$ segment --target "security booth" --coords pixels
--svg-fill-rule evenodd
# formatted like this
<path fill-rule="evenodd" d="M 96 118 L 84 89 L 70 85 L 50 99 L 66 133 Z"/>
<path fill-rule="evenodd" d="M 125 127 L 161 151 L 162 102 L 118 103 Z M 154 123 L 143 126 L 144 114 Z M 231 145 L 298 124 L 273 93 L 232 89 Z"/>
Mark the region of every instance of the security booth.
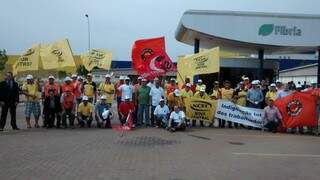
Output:
<path fill-rule="evenodd" d="M 241 74 L 251 74 L 252 78 L 259 79 L 274 78 L 278 71 L 278 65 L 265 58 L 265 55 L 297 53 L 312 53 L 319 52 L 320 40 L 320 16 L 315 15 L 293 14 L 269 13 L 227 11 L 188 10 L 183 14 L 176 32 L 176 39 L 181 42 L 194 46 L 194 53 L 198 53 L 200 48 L 208 49 L 219 46 L 222 50 L 227 51 L 238 52 L 248 55 L 242 62 L 237 62 L 237 59 L 220 60 L 220 77 L 236 78 L 239 80 L 241 76 L 237 77 Z M 319 86 L 320 83 L 320 63 L 318 63 L 317 80 Z M 224 80 L 219 78 L 220 81 Z"/>

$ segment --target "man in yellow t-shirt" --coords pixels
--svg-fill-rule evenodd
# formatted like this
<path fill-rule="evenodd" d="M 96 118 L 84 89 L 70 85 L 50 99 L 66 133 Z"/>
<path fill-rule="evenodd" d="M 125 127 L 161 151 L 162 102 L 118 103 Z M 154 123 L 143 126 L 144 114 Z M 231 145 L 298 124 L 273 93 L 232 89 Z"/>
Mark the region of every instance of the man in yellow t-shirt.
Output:
<path fill-rule="evenodd" d="M 189 98 L 193 97 L 193 93 L 191 89 L 191 85 L 192 84 L 188 83 L 184 86 L 186 87 L 182 89 L 181 92 L 181 96 L 183 103 L 184 109 L 185 107 L 185 101 L 188 97 Z M 185 113 L 185 108 L 184 111 Z"/>
<path fill-rule="evenodd" d="M 201 87 L 203 88 L 199 88 L 201 89 L 195 93 L 193 97 L 196 98 L 206 100 L 210 100 L 210 98 L 206 92 L 206 88 L 205 87 Z M 192 122 L 192 126 L 195 127 L 196 125 L 196 120 L 193 120 Z M 203 127 L 204 125 L 203 121 L 200 121 L 200 126 Z"/>
<path fill-rule="evenodd" d="M 96 102 L 97 97 L 96 92 L 97 88 L 96 90 L 96 84 L 97 83 L 93 82 L 92 78 L 92 74 L 90 73 L 88 74 L 87 75 L 87 81 L 84 82 L 83 85 L 82 89 L 83 93 L 83 95 L 88 97 L 89 101 L 89 102 L 93 103 L 93 98 Z"/>
<path fill-rule="evenodd" d="M 34 82 L 33 76 L 31 75 L 27 75 L 27 83 L 23 84 L 22 89 L 23 94 L 26 96 L 25 109 L 25 113 L 27 125 L 28 128 L 32 128 L 31 127 L 30 119 L 32 112 L 35 118 L 35 127 L 38 128 L 40 127 L 38 122 L 39 120 L 40 114 L 41 114 L 39 98 L 40 100 L 40 93 L 38 84 Z"/>
<path fill-rule="evenodd" d="M 93 111 L 93 107 L 92 103 L 88 102 L 89 98 L 87 96 L 83 96 L 82 101 L 83 102 L 79 104 L 78 109 L 78 120 L 80 127 L 84 127 L 86 123 L 90 129 L 91 125 L 93 119 L 92 115 Z"/>
<path fill-rule="evenodd" d="M 230 81 L 226 80 L 223 85 L 225 86 L 221 89 L 221 94 L 222 98 L 221 99 L 229 101 L 232 101 L 233 99 L 234 90 L 231 88 L 231 84 Z M 221 120 L 221 122 L 219 119 L 219 123 L 220 127 L 225 127 L 225 122 L 226 122 L 225 120 Z M 228 122 L 228 127 L 231 128 L 232 126 L 232 122 Z"/>
<path fill-rule="evenodd" d="M 105 77 L 105 82 L 100 84 L 98 90 L 100 94 L 100 96 L 106 96 L 107 100 L 106 98 L 106 103 L 111 107 L 114 97 L 115 89 L 114 85 L 111 82 L 111 77 L 108 73 Z"/>
<path fill-rule="evenodd" d="M 177 89 L 175 90 L 173 91 L 175 92 L 171 92 L 168 96 L 167 99 L 168 103 L 167 101 L 170 111 L 173 111 L 174 106 L 178 106 L 180 109 L 183 105 L 183 104 L 180 91 Z"/>
<path fill-rule="evenodd" d="M 270 86 L 270 90 L 266 93 L 265 100 L 267 104 L 270 99 L 274 101 L 275 101 L 277 97 L 277 93 L 276 84 L 272 83 Z"/>
<path fill-rule="evenodd" d="M 204 84 L 203 83 L 201 79 L 200 80 L 199 78 L 198 83 L 196 86 L 196 92 L 199 92 L 201 88 L 202 88 L 206 89 L 206 85 Z"/>

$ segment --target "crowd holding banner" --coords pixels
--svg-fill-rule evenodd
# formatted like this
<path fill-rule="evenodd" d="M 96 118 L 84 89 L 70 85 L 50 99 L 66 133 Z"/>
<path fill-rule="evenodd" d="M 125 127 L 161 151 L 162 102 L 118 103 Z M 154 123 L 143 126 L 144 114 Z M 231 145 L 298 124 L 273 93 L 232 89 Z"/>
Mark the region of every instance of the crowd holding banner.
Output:
<path fill-rule="evenodd" d="M 111 119 L 117 115 L 121 125 L 113 128 L 126 130 L 141 126 L 165 128 L 172 132 L 196 126 L 198 121 L 202 125 L 221 127 L 267 129 L 275 133 L 282 128 L 288 128 L 292 133 L 296 129 L 302 133 L 304 127 L 310 130 L 318 125 L 317 103 L 320 91 L 312 84 L 294 84 L 293 82 L 285 83 L 278 81 L 271 83 L 264 80 L 255 80 L 251 81 L 247 76 L 239 77 L 239 82 L 231 82 L 225 79 L 222 83 L 213 80 L 213 89 L 208 89 L 206 84 L 200 79 L 193 85 L 193 76 L 197 74 L 203 74 L 215 72 L 219 72 L 219 47 L 178 60 L 177 76 L 181 84 L 173 77 L 167 83 L 164 76 L 168 72 L 177 70 L 165 50 L 164 37 L 149 39 L 139 40 L 134 43 L 132 54 L 133 67 L 140 75 L 136 80 L 125 76 L 120 76 L 116 82 L 111 82 L 112 74 L 105 74 L 105 82 L 96 83 L 91 73 L 83 77 L 77 75 L 67 76 L 61 84 L 57 83 L 54 76 L 50 75 L 46 83 L 42 86 L 30 75 L 26 76 L 26 81 L 19 90 L 10 72 L 6 73 L 6 79 L 0 85 L 0 102 L 3 109 L 0 122 L 0 131 L 5 127 L 7 113 L 10 108 L 12 128 L 18 130 L 15 114 L 16 107 L 19 102 L 19 94 L 24 94 L 26 98 L 25 107 L 26 127 L 31 128 L 31 114 L 35 119 L 34 127 L 39 129 L 39 118 L 44 117 L 43 127 L 50 128 L 59 128 L 92 127 L 94 123 L 99 128 L 112 128 Z M 46 69 L 72 66 L 71 51 L 69 44 L 64 40 L 45 46 L 36 45 L 21 56 L 19 60 L 14 66 L 14 72 L 24 71 L 24 61 L 33 63 Z M 90 69 L 94 67 L 109 69 L 111 63 L 101 62 L 111 60 L 111 53 L 101 50 L 93 50 L 83 56 L 85 66 Z M 112 108 L 113 102 L 117 103 L 116 109 Z"/>

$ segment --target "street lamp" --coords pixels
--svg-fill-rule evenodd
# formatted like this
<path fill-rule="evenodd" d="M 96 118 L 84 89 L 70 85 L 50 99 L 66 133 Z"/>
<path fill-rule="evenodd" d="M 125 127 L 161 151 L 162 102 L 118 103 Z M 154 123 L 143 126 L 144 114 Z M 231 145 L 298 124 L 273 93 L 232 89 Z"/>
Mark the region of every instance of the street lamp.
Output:
<path fill-rule="evenodd" d="M 90 42 L 91 44 L 90 40 L 91 41 L 90 26 L 89 15 L 87 14 L 85 14 L 85 16 L 87 20 L 87 24 L 88 28 L 87 26 L 88 30 L 88 52 L 90 52 Z"/>

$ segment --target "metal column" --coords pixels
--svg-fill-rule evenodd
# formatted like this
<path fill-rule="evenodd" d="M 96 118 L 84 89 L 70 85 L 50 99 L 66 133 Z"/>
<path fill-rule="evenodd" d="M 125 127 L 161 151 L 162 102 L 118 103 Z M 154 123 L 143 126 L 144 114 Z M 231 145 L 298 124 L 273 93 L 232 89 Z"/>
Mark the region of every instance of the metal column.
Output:
<path fill-rule="evenodd" d="M 259 80 L 263 80 L 264 76 L 263 78 L 264 74 L 263 76 L 264 67 L 263 69 L 264 55 L 264 50 L 259 50 L 258 53 L 258 58 L 260 62 L 259 69 L 258 78 Z"/>
<path fill-rule="evenodd" d="M 199 53 L 200 47 L 200 40 L 199 39 L 195 39 L 194 42 L 194 53 Z"/>

